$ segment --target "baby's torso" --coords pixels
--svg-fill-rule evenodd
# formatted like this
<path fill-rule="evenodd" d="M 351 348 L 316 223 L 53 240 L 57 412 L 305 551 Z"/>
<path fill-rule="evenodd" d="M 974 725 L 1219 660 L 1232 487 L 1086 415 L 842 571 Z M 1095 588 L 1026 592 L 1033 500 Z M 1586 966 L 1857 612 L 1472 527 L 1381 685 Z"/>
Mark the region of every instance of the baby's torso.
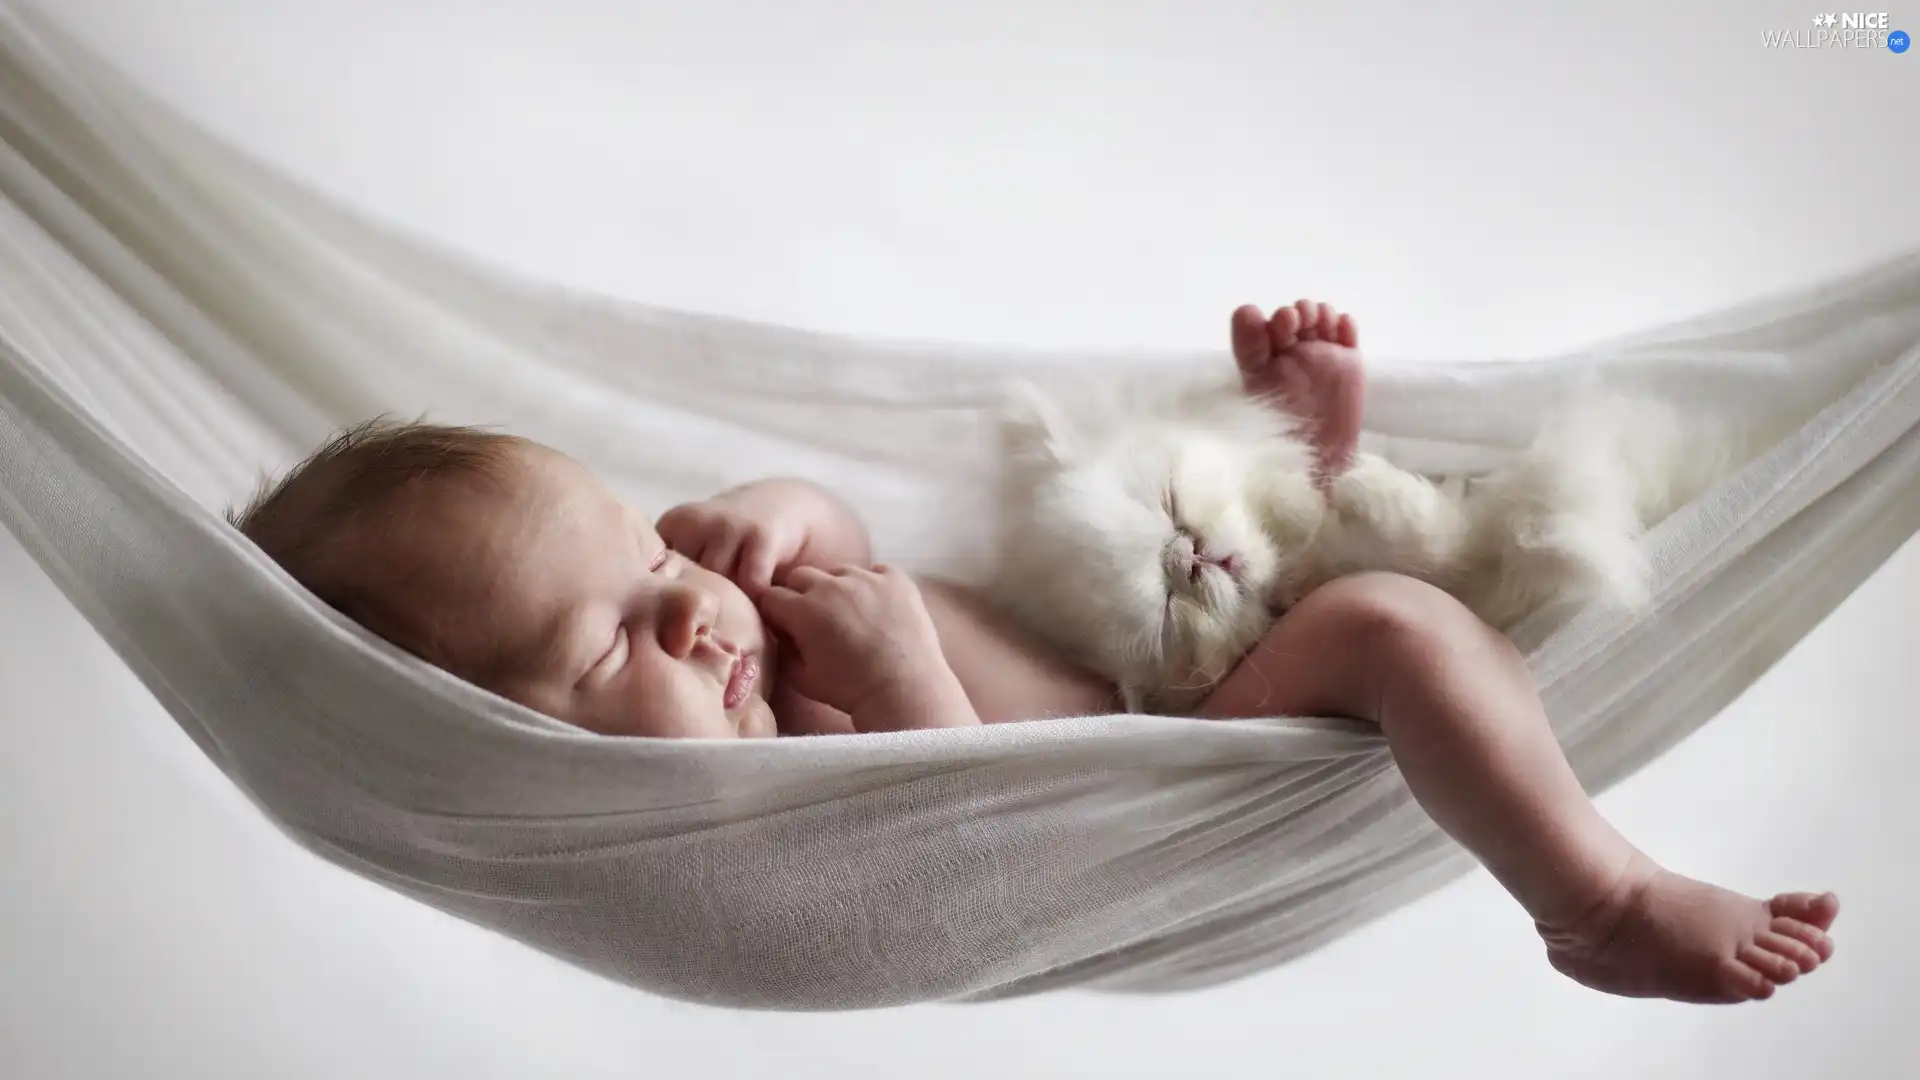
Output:
<path fill-rule="evenodd" d="M 918 581 L 926 607 L 939 635 L 944 658 L 963 686 L 982 723 L 1005 723 L 1077 715 L 1099 715 L 1122 711 L 1118 693 L 1111 683 L 1058 657 L 1047 647 L 1031 639 L 1002 614 L 990 607 L 979 593 L 960 585 L 924 578 Z"/>

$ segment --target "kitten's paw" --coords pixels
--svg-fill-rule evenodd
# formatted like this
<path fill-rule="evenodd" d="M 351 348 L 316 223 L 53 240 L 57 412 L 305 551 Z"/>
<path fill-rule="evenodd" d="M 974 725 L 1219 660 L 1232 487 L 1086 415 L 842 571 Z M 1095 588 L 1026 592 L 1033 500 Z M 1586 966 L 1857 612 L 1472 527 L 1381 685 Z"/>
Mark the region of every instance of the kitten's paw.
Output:
<path fill-rule="evenodd" d="M 1398 541 L 1456 531 L 1460 516 L 1457 501 L 1427 479 L 1403 469 L 1376 455 L 1360 454 L 1346 471 L 1332 481 L 1329 488 L 1329 504 L 1344 523 L 1363 526 L 1383 539 Z"/>
<path fill-rule="evenodd" d="M 1334 527 L 1328 538 L 1332 559 L 1346 571 L 1379 570 L 1428 576 L 1443 571 L 1457 559 L 1468 534 L 1468 521 L 1458 500 L 1430 481 L 1372 454 L 1359 454 L 1347 470 L 1331 482 L 1328 492 Z"/>

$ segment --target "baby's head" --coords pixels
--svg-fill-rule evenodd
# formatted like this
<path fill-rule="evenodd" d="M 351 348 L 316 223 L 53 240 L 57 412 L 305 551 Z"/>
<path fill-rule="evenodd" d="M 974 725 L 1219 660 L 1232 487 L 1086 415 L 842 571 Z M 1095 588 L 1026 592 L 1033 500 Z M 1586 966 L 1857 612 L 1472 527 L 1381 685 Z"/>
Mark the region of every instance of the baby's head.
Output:
<path fill-rule="evenodd" d="M 752 602 L 731 581 L 669 551 L 652 524 L 573 459 L 532 441 L 471 428 L 378 421 L 342 433 L 231 516 L 236 527 L 315 595 L 365 628 L 436 666 L 530 708 L 600 734 L 670 737 L 757 737 L 777 734 L 769 700 L 775 668 L 773 645 Z"/>

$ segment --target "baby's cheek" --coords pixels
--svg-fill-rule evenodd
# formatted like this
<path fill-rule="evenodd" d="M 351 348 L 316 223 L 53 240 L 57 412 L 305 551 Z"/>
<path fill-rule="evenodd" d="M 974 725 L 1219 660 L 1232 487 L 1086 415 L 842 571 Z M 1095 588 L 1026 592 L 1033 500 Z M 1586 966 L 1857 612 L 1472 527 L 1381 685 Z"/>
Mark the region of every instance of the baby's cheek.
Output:
<path fill-rule="evenodd" d="M 776 638 L 753 604 L 741 597 L 737 603 L 728 603 L 725 615 L 728 625 L 722 632 L 743 651 L 756 654 L 762 658 L 761 677 L 768 680 L 774 677 L 780 657 Z"/>

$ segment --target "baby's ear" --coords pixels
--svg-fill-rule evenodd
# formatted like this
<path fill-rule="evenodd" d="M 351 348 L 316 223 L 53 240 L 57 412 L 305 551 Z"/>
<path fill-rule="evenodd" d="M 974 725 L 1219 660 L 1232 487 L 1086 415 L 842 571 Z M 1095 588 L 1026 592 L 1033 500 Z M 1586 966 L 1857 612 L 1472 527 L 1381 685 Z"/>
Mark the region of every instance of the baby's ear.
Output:
<path fill-rule="evenodd" d="M 1003 388 L 1001 408 L 1001 432 L 1004 447 L 1010 454 L 1065 465 L 1077 455 L 1078 439 L 1074 429 L 1057 401 L 1028 380 L 1010 380 Z"/>

